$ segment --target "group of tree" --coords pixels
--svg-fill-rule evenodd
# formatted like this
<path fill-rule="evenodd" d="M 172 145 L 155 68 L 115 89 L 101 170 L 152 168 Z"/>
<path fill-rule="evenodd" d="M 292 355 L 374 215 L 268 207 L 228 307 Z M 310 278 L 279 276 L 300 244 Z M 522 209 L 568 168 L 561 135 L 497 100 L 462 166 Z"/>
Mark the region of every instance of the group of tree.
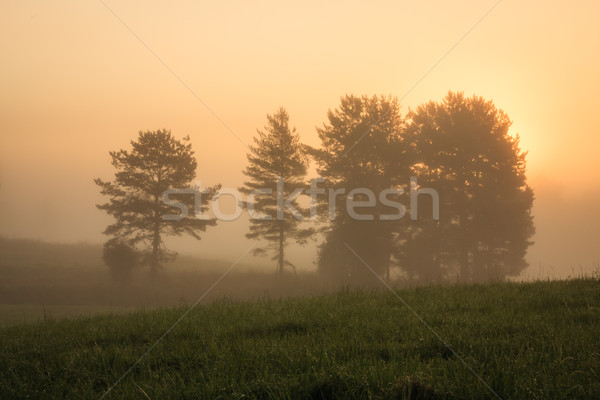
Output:
<path fill-rule="evenodd" d="M 516 275 L 526 267 L 525 255 L 534 231 L 532 215 L 533 192 L 526 182 L 525 153 L 519 148 L 519 138 L 508 134 L 511 122 L 506 114 L 484 99 L 451 92 L 440 102 L 428 102 L 402 116 L 398 99 L 391 97 L 344 96 L 338 108 L 328 111 L 327 120 L 317 131 L 321 144 L 319 148 L 303 145 L 295 128 L 290 128 L 289 115 L 283 107 L 268 117 L 264 130 L 258 130 L 247 157 L 249 162 L 243 173 L 248 179 L 240 190 L 249 196 L 245 204 L 252 218 L 247 238 L 261 240 L 254 253 L 272 255 L 281 274 L 292 263 L 285 257 L 285 247 L 294 241 L 301 244 L 312 238 L 323 238 L 318 255 L 318 269 L 322 274 L 345 283 L 363 283 L 374 274 L 389 279 L 393 270 L 410 281 L 455 279 L 477 281 Z M 111 201 L 98 206 L 116 219 L 104 232 L 111 237 L 105 247 L 105 258 L 117 266 L 121 259 L 134 260 L 126 248 L 143 247 L 140 259 L 155 273 L 172 255 L 164 246 L 161 236 L 189 234 L 199 239 L 199 233 L 216 224 L 215 219 L 197 219 L 190 213 L 178 219 L 166 220 L 162 216 L 174 213 L 173 207 L 161 200 L 164 190 L 176 188 L 189 188 L 177 198 L 189 208 L 201 213 L 218 187 L 212 187 L 199 204 L 192 183 L 197 167 L 188 137 L 179 142 L 167 131 L 141 132 L 131 151 L 110 152 L 116 172 L 113 182 L 95 181 Z M 308 189 L 307 172 L 310 158 L 314 159 L 326 193 L 318 197 L 318 220 L 309 219 L 309 210 L 298 203 L 299 189 Z M 356 218 L 345 206 L 346 200 L 373 201 L 363 187 L 381 196 L 364 218 Z M 418 195 L 422 188 L 434 189 L 440 201 L 429 195 Z"/>
<path fill-rule="evenodd" d="M 407 230 L 401 246 L 397 247 L 397 255 L 402 264 L 411 265 L 410 274 L 429 279 L 453 273 L 462 279 L 479 281 L 516 275 L 526 267 L 525 254 L 535 230 L 531 213 L 534 196 L 526 181 L 525 153 L 519 148 L 519 137 L 509 136 L 510 118 L 490 102 L 478 97 L 465 98 L 461 93 L 449 93 L 442 103 L 429 102 L 408 114 L 407 140 L 413 144 L 415 157 L 411 173 L 419 177 L 419 183 L 437 190 L 440 200 L 440 221 L 432 221 L 427 214 L 419 214 L 419 221 Z"/>

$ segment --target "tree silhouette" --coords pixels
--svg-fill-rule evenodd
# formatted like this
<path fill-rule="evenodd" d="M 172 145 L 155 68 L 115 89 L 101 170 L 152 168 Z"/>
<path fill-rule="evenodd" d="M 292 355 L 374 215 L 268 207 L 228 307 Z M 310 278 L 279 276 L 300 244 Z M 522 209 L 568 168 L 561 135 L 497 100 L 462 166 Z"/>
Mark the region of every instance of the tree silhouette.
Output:
<path fill-rule="evenodd" d="M 245 236 L 252 239 L 261 238 L 267 240 L 267 245 L 255 248 L 254 254 L 266 254 L 269 250 L 275 253 L 273 259 L 277 261 L 277 269 L 282 274 L 286 265 L 295 268 L 285 257 L 285 247 L 292 239 L 303 245 L 314 232 L 314 229 L 301 229 L 301 222 L 307 215 L 307 210 L 299 205 L 295 197 L 295 191 L 306 187 L 305 178 L 308 166 L 308 158 L 304 151 L 295 128 L 289 129 L 289 116 L 285 108 L 281 108 L 273 115 L 267 115 L 268 124 L 263 131 L 257 130 L 258 136 L 254 138 L 254 145 L 250 145 L 250 152 L 247 156 L 249 164 L 243 172 L 249 179 L 240 190 L 242 193 L 254 195 L 245 203 L 251 214 L 250 231 Z M 284 203 L 289 201 L 289 209 Z"/>
<path fill-rule="evenodd" d="M 208 226 L 216 224 L 216 220 L 207 218 L 195 218 L 195 214 L 199 214 L 206 210 L 205 205 L 217 187 L 211 188 L 208 194 L 202 194 L 190 184 L 196 175 L 197 164 L 188 136 L 179 141 L 167 130 L 140 132 L 136 141 L 131 141 L 132 150 L 111 151 L 112 164 L 116 169 L 114 181 L 95 180 L 103 195 L 109 196 L 109 202 L 96 206 L 115 218 L 115 222 L 107 227 L 104 233 L 121 242 L 132 245 L 141 244 L 145 245 L 145 258 L 150 267 L 151 272 L 154 276 L 165 262 L 174 257 L 174 254 L 166 249 L 162 239 L 163 235 L 179 235 L 188 234 L 199 240 L 200 234 Z M 172 193 L 168 199 L 171 202 L 178 201 L 181 208 L 164 201 L 163 194 L 170 189 L 186 189 L 185 193 Z"/>
<path fill-rule="evenodd" d="M 525 153 L 520 150 L 518 135 L 515 139 L 507 133 L 511 122 L 506 114 L 495 107 L 493 103 L 476 96 L 467 99 L 462 93 L 450 93 L 440 103 L 430 102 L 419 107 L 408 115 L 410 122 L 408 131 L 417 153 L 417 159 L 413 166 L 413 173 L 419 176 L 419 184 L 436 189 L 441 199 L 439 221 L 432 221 L 429 214 L 419 215 L 419 223 L 412 225 L 409 237 L 398 249 L 405 267 L 422 277 L 425 270 L 430 275 L 446 276 L 457 272 L 461 279 L 478 281 L 518 274 L 527 266 L 524 257 L 534 231 L 531 209 L 533 200 L 533 192 L 526 182 Z"/>
<path fill-rule="evenodd" d="M 373 219 L 360 219 L 349 214 L 346 205 L 347 197 L 354 189 L 363 188 L 370 189 L 376 197 L 384 190 L 398 187 L 401 181 L 408 182 L 409 158 L 406 143 L 402 140 L 403 120 L 400 114 L 398 100 L 390 97 L 374 97 L 348 95 L 342 98 L 338 108 L 328 112 L 328 123 L 317 129 L 321 142 L 321 149 L 311 149 L 311 153 L 317 162 L 319 174 L 324 177 L 328 188 L 339 192 L 339 196 L 322 198 L 320 215 L 332 219 L 325 241 L 319 251 L 319 271 L 337 278 L 343 277 L 349 281 L 363 283 L 371 274 L 357 257 L 348 250 L 347 245 L 357 254 L 379 275 L 389 274 L 394 231 L 398 229 L 398 221 L 385 219 L 384 215 L 398 214 L 398 210 L 382 205 L 377 199 L 377 205 L 364 210 L 363 215 L 371 214 Z M 366 193 L 353 193 L 350 199 L 358 201 L 369 200 Z M 331 215 L 328 209 L 333 206 L 335 210 Z"/>

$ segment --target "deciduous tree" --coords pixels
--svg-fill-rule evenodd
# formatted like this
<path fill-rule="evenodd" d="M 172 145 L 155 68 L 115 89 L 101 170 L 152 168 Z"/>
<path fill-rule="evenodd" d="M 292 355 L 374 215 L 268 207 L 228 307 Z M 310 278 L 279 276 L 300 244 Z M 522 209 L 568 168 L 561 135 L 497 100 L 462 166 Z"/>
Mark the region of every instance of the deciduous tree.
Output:
<path fill-rule="evenodd" d="M 363 283 L 371 274 L 357 257 L 349 251 L 348 246 L 358 255 L 379 275 L 389 274 L 394 232 L 399 228 L 399 220 L 386 220 L 383 215 L 399 214 L 399 210 L 385 206 L 378 197 L 385 190 L 399 187 L 409 182 L 408 170 L 410 161 L 408 148 L 402 137 L 404 121 L 400 114 L 400 106 L 396 97 L 343 96 L 338 108 L 328 112 L 328 122 L 317 130 L 322 147 L 310 150 L 318 165 L 318 173 L 325 178 L 328 189 L 337 191 L 339 196 L 322 196 L 322 204 L 328 209 L 335 205 L 335 211 L 332 216 L 325 208 L 319 214 L 332 220 L 329 226 L 329 231 L 319 253 L 319 269 L 324 273 L 347 279 L 352 282 Z M 359 212 L 373 217 L 370 219 L 358 219 L 349 214 L 346 205 L 348 195 L 357 188 L 369 189 L 376 197 L 376 205 Z M 351 200 L 356 201 L 368 200 L 363 193 L 351 194 Z"/>
<path fill-rule="evenodd" d="M 437 190 L 441 199 L 440 220 L 434 223 L 427 214 L 419 214 L 420 224 L 413 226 L 412 237 L 399 249 L 406 255 L 405 266 L 419 276 L 418 266 L 427 265 L 429 273 L 440 277 L 457 274 L 461 280 L 484 280 L 519 274 L 527 265 L 524 257 L 534 231 L 532 212 L 533 192 L 526 182 L 525 152 L 520 149 L 518 136 L 509 135 L 510 119 L 490 101 L 476 96 L 468 98 L 461 93 L 450 92 L 440 103 L 428 102 L 409 114 L 409 133 L 417 153 L 417 161 L 413 165 L 413 173 L 419 177 L 419 183 Z"/>

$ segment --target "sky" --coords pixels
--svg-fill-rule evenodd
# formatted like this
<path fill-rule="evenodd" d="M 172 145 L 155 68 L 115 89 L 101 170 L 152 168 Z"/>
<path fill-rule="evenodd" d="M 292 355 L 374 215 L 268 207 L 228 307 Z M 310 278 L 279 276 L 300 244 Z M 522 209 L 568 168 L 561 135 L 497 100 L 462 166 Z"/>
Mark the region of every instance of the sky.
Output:
<path fill-rule="evenodd" d="M 234 1 L 205 2 L 107 1 L 3 1 L 0 9 L 0 235 L 63 242 L 103 242 L 102 231 L 111 220 L 94 207 L 103 200 L 92 179 L 110 179 L 113 173 L 108 151 L 127 148 L 140 130 L 170 129 L 177 138 L 189 135 L 198 159 L 198 178 L 205 184 L 236 188 L 242 183 L 248 143 L 266 121 L 266 114 L 285 106 L 304 143 L 319 145 L 315 127 L 325 123 L 327 111 L 336 107 L 344 94 L 393 95 L 400 99 L 403 113 L 429 100 L 440 101 L 450 89 L 492 100 L 512 118 L 511 134 L 520 136 L 522 149 L 528 152 L 528 179 L 536 194 L 534 213 L 537 232 L 529 252 L 527 277 L 563 277 L 600 268 L 600 212 L 597 206 L 600 193 L 599 129 L 600 57 L 600 2 L 525 1 L 326 2 Z M 171 243 L 180 252 L 235 260 L 249 245 L 244 237 L 247 221 L 242 219 L 210 229 L 199 243 L 184 239 Z M 314 247 L 292 250 L 305 269 L 313 268 Z"/>

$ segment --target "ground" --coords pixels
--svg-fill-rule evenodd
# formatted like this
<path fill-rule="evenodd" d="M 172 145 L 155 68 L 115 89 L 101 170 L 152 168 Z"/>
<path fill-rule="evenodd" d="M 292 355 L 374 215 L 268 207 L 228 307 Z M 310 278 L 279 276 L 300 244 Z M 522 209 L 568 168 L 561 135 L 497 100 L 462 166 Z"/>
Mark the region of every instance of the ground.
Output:
<path fill-rule="evenodd" d="M 231 399 L 286 398 L 324 399 L 335 398 L 370 398 L 451 399 L 480 398 L 525 399 L 600 398 L 600 282 L 596 279 L 576 279 L 567 281 L 556 281 L 420 287 L 396 292 L 346 290 L 327 295 L 281 300 L 266 299 L 252 302 L 219 301 L 190 310 L 190 306 L 63 319 L 48 318 L 0 329 L 0 385 L 3 398 L 182 398 Z"/>

